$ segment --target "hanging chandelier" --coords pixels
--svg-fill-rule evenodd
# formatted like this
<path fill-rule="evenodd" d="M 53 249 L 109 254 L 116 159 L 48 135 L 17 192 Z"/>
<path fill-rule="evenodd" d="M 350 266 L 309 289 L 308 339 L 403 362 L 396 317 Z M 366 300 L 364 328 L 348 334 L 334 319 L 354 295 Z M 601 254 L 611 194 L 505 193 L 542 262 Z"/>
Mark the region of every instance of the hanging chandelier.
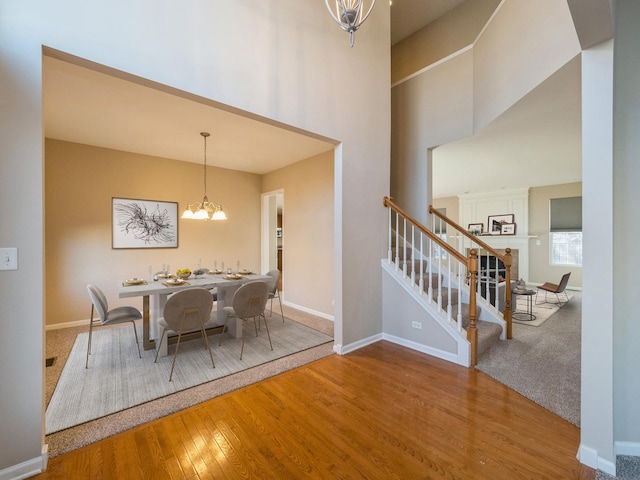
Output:
<path fill-rule="evenodd" d="M 214 220 L 226 220 L 227 218 L 223 210 L 221 205 L 208 201 L 206 190 L 207 186 L 206 176 L 207 174 L 207 161 L 206 156 L 207 138 L 211 135 L 207 132 L 201 132 L 200 134 L 204 139 L 204 194 L 202 202 L 195 202 L 187 206 L 182 216 L 183 219 Z"/>
<path fill-rule="evenodd" d="M 364 0 L 325 0 L 326 6 L 334 20 L 339 24 L 342 29 L 350 34 L 350 46 L 353 47 L 354 43 L 354 36 L 355 32 L 369 16 L 375 4 L 375 0 L 371 0 L 371 4 L 364 15 Z M 335 1 L 335 11 L 329 4 L 330 1 Z"/>

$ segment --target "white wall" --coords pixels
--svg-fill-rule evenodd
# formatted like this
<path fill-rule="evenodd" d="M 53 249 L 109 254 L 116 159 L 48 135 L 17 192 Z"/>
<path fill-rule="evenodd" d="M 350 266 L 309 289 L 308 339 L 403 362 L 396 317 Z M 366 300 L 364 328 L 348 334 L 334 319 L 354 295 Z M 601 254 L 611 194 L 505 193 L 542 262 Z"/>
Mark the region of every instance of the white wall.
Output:
<path fill-rule="evenodd" d="M 637 241 L 640 236 L 638 217 L 640 174 L 640 164 L 638 160 L 640 153 L 640 96 L 637 89 L 640 84 L 640 3 L 635 0 L 618 0 L 617 5 L 615 47 L 614 85 L 613 190 L 614 233 L 613 248 L 613 339 L 614 417 L 616 448 L 618 454 L 629 454 L 640 456 L 640 410 L 637 405 L 640 394 L 640 350 L 637 345 L 640 335 L 640 303 L 637 298 L 638 278 L 640 262 L 637 250 Z"/>
<path fill-rule="evenodd" d="M 430 188 L 431 168 L 429 148 L 471 135 L 473 118 L 473 56 L 471 51 L 466 51 L 444 63 L 435 66 L 417 76 L 395 85 L 392 90 L 392 164 L 391 193 L 395 203 L 419 221 L 426 224 L 428 204 L 431 198 Z"/>
<path fill-rule="evenodd" d="M 479 38 L 474 47 L 474 131 L 478 131 L 496 118 L 579 53 L 580 48 L 568 6 L 565 1 L 551 0 L 538 0 L 534 2 L 525 2 L 517 0 L 506 0 L 500 6 L 488 27 Z"/>
<path fill-rule="evenodd" d="M 583 74 L 583 187 L 583 269 L 581 391 L 581 436 L 580 459 L 582 463 L 608 471 L 615 467 L 615 456 L 613 450 L 613 364 L 612 322 L 613 306 L 613 240 L 611 234 L 613 228 L 612 209 L 613 192 L 612 175 L 612 145 L 613 57 L 612 42 L 607 42 L 583 52 L 582 58 Z"/>
<path fill-rule="evenodd" d="M 336 265 L 336 342 L 343 346 L 381 331 L 381 280 L 379 262 L 384 253 L 386 214 L 380 203 L 389 190 L 389 116 L 390 105 L 389 6 L 379 2 L 365 25 L 358 31 L 355 48 L 349 48 L 347 35 L 336 26 L 321 2 L 302 2 L 295 0 L 225 0 L 195 3 L 138 1 L 87 2 L 79 0 L 44 1 L 4 0 L 0 9 L 0 104 L 2 124 L 0 131 L 0 199 L 4 208 L 0 212 L 0 245 L 20 248 L 20 270 L 0 273 L 0 322 L 3 327 L 0 348 L 2 398 L 0 424 L 0 475 L 7 476 L 37 468 L 42 444 L 43 298 L 42 155 L 43 132 L 41 107 L 42 45 L 138 76 L 341 141 L 336 162 Z M 336 88 L 337 84 L 354 85 L 358 88 Z"/>

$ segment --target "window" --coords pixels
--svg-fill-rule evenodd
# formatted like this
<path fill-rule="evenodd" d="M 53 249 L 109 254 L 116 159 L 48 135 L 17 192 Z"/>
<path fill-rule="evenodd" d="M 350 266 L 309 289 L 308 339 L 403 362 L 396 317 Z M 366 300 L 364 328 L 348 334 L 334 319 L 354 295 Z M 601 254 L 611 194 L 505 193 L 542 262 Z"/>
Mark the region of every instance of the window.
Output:
<path fill-rule="evenodd" d="M 566 197 L 568 198 L 550 199 L 550 261 L 552 265 L 563 265 L 582 266 L 582 197 Z"/>
<path fill-rule="evenodd" d="M 567 265 L 582 266 L 582 232 L 551 232 L 551 265 Z"/>

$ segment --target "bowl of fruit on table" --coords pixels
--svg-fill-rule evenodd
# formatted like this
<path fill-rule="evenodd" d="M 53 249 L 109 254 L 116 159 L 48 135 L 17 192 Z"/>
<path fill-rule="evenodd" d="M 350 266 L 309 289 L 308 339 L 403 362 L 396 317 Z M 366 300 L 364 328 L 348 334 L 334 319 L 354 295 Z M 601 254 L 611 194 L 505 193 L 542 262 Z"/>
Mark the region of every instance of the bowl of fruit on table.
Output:
<path fill-rule="evenodd" d="M 185 268 L 183 269 L 179 269 L 176 271 L 176 275 L 180 278 L 184 280 L 188 279 L 190 276 L 192 272 L 191 271 L 189 268 Z"/>

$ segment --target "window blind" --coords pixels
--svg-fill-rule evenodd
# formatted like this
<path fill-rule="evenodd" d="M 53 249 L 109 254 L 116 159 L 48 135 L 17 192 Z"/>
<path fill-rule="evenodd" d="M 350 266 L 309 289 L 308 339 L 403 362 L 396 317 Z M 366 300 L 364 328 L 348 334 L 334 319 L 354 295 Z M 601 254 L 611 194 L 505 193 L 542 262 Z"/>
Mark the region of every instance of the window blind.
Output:
<path fill-rule="evenodd" d="M 582 196 L 578 197 L 568 197 L 564 198 L 550 199 L 550 232 L 582 232 Z"/>

